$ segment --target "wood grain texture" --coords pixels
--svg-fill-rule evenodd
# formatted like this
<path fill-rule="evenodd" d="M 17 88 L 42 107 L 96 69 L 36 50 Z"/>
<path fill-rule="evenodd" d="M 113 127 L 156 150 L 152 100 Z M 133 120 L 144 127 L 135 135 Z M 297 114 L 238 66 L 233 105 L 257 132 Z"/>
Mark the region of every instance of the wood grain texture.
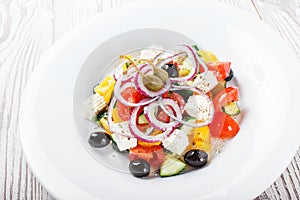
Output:
<path fill-rule="evenodd" d="M 276 1 L 267 4 L 263 1 L 259 1 L 255 0 L 258 10 L 262 17 L 262 20 L 280 34 L 280 35 L 294 51 L 300 59 L 300 17 L 297 13 L 298 8 L 297 6 L 300 1 L 296 0 L 288 1 Z M 299 179 L 300 173 L 300 148 L 297 153 L 292 161 L 280 177 L 276 181 L 273 185 L 272 185 L 261 195 L 256 199 L 287 199 L 300 200 L 300 183 Z"/>
<path fill-rule="evenodd" d="M 0 6 L 0 17 L 1 21 L 0 38 L 0 108 L 0 162 L 0 199 L 47 199 L 48 195 L 33 175 L 27 165 L 20 146 L 20 142 L 18 136 L 18 123 L 19 107 L 21 99 L 21 94 L 32 71 L 43 54 L 52 44 L 52 1 L 14 1 L 1 1 Z"/>
<path fill-rule="evenodd" d="M 21 100 L 21 94 L 25 87 L 26 83 L 37 63 L 46 51 L 68 31 L 72 29 L 87 19 L 99 13 L 117 6 L 134 1 L 135 0 L 0 0 L 0 199 L 27 199 L 50 200 L 52 198 L 36 179 L 30 170 L 27 164 L 21 149 L 18 134 L 18 123 L 19 107 Z M 277 31 L 300 58 L 300 20 L 297 7 L 299 0 L 254 0 L 257 10 L 254 7 L 251 0 L 213 0 L 232 6 L 237 7 L 257 17 L 259 12 L 263 21 Z M 300 199 L 300 149 L 290 164 L 280 177 L 265 191 L 255 199 L 270 199 L 274 200 L 283 199 Z"/>

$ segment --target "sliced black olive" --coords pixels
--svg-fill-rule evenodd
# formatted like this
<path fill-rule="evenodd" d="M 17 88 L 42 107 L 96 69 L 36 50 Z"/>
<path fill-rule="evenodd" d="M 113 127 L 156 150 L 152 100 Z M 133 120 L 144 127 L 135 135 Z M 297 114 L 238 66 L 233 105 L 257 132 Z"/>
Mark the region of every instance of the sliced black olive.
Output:
<path fill-rule="evenodd" d="M 107 133 L 103 132 L 94 132 L 92 133 L 91 133 L 88 141 L 91 146 L 95 148 L 101 148 L 107 146 L 110 142 L 110 137 Z"/>
<path fill-rule="evenodd" d="M 233 71 L 234 70 L 230 69 L 230 72 L 229 75 L 224 79 L 227 83 L 228 81 L 229 83 L 230 79 L 231 81 L 234 75 Z"/>
<path fill-rule="evenodd" d="M 144 177 L 149 175 L 150 171 L 150 164 L 146 161 L 142 159 L 138 159 L 131 161 L 129 164 L 129 170 L 132 174 L 133 176 L 138 177 Z"/>
<path fill-rule="evenodd" d="M 167 64 L 163 66 L 162 69 L 166 71 L 167 71 L 167 72 L 169 76 L 169 77 L 174 78 L 178 77 L 179 75 L 179 73 L 177 67 L 173 64 Z"/>
<path fill-rule="evenodd" d="M 185 162 L 191 166 L 201 168 L 199 167 L 205 166 L 208 160 L 208 154 L 205 152 L 201 150 L 189 150 L 184 156 L 184 158 Z"/>

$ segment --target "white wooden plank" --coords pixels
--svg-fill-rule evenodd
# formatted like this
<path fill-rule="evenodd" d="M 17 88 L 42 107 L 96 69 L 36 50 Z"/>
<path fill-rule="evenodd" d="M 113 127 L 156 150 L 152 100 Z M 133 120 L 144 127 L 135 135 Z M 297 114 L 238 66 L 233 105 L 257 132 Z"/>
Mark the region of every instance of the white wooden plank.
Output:
<path fill-rule="evenodd" d="M 292 1 L 286 1 L 270 0 L 266 2 L 257 0 L 253 2 L 255 2 L 264 22 L 273 28 L 277 32 L 281 35 L 281 36 L 300 58 L 300 18 L 291 10 L 295 8 L 291 6 Z M 271 187 L 266 190 L 261 196 L 267 196 L 268 199 L 300 199 L 300 185 L 299 178 L 300 174 L 299 165 L 300 161 L 299 150 L 293 160 L 284 172 Z"/>
<path fill-rule="evenodd" d="M 54 3 L 55 22 L 54 25 L 54 40 L 56 41 L 65 33 L 96 14 L 110 9 L 127 3 L 134 0 L 56 0 Z"/>
<path fill-rule="evenodd" d="M 16 126 L 17 122 L 18 106 L 20 103 L 20 98 L 19 94 L 23 89 L 27 80 L 40 57 L 51 45 L 53 41 L 57 41 L 65 32 L 73 28 L 82 22 L 95 14 L 111 8 L 128 2 L 133 0 L 54 0 L 54 7 L 52 0 L 45 0 L 19 1 L 16 0 L 8 2 L 0 2 L 0 113 L 0 185 L 0 199 L 52 199 L 34 177 L 28 167 L 21 151 L 19 142 L 16 136 L 17 129 Z M 297 191 L 299 191 L 299 168 L 300 158 L 299 151 L 288 168 L 278 180 L 266 191 L 257 199 L 268 199 L 299 198 Z M 292 47 L 298 52 L 297 33 L 297 20 L 292 16 L 288 16 L 288 13 L 284 13 L 286 22 L 284 23 L 280 20 L 272 18 L 268 19 L 268 14 L 276 15 L 271 8 L 268 12 L 264 13 L 264 20 L 280 32 L 285 39 L 289 41 Z M 219 1 L 242 9 L 246 11 L 257 15 L 250 1 L 246 0 L 217 0 Z M 289 26 L 289 30 L 284 31 L 285 26 Z M 286 32 L 292 32 L 287 35 Z"/>
<path fill-rule="evenodd" d="M 218 0 L 218 1 L 227 5 L 233 6 L 234 7 L 239 8 L 244 11 L 253 15 L 256 17 L 258 17 L 258 15 L 250 0 Z"/>
<path fill-rule="evenodd" d="M 21 99 L 21 94 L 29 77 L 30 73 L 42 54 L 52 45 L 52 0 L 38 1 L 39 0 L 26 1 L 21 1 L 14 0 L 12 1 L 0 1 L 0 60 L 0 110 L 1 108 L 0 118 L 0 199 L 41 199 L 48 195 L 44 190 L 40 195 L 40 191 L 33 189 L 39 185 L 27 166 L 22 152 L 18 135 L 18 123 L 19 107 Z"/>

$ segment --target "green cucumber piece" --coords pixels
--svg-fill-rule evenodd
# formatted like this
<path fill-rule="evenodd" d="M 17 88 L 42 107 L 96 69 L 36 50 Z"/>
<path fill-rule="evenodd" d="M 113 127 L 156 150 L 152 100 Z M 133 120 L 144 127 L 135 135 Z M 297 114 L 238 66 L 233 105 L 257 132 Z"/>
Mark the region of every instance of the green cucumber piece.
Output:
<path fill-rule="evenodd" d="M 235 116 L 239 114 L 241 112 L 239 106 L 238 107 L 237 102 L 233 101 L 235 102 L 231 102 L 226 105 L 222 108 L 225 113 L 231 116 Z"/>
<path fill-rule="evenodd" d="M 177 175 L 185 169 L 186 165 L 184 162 L 174 157 L 166 155 L 166 159 L 161 166 L 159 175 L 162 177 L 167 177 Z"/>

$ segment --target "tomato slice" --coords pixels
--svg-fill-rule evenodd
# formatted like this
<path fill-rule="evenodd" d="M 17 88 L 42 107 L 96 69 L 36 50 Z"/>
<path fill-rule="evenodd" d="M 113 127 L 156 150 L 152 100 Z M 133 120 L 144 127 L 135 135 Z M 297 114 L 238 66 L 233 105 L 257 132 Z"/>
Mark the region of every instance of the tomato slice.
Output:
<path fill-rule="evenodd" d="M 223 80 L 229 75 L 230 71 L 231 62 L 215 62 L 213 63 L 207 63 L 207 66 L 209 70 L 213 72 L 217 79 L 219 81 Z"/>
<path fill-rule="evenodd" d="M 122 97 L 129 102 L 133 103 L 137 103 L 146 97 L 144 96 L 137 91 L 134 87 L 128 87 L 121 93 Z M 116 105 L 120 118 L 125 121 L 129 120 L 130 115 L 133 108 L 129 106 L 124 105 L 124 104 L 119 101 L 118 100 Z"/>
<path fill-rule="evenodd" d="M 162 122 L 167 123 L 171 122 L 170 121 L 170 116 L 167 114 L 161 109 L 160 109 L 157 115 L 157 119 Z"/>
<path fill-rule="evenodd" d="M 184 112 L 185 101 L 183 97 L 179 94 L 175 92 L 169 93 L 171 92 L 166 92 L 161 96 L 164 98 L 169 98 L 175 101 L 178 105 L 181 111 Z M 165 123 L 169 123 L 170 121 L 171 120 L 169 115 L 164 112 L 164 111 L 160 109 L 158 112 L 157 117 L 157 119 Z M 166 108 L 170 109 L 175 113 L 173 109 L 169 106 L 166 106 Z"/>
<path fill-rule="evenodd" d="M 126 88 L 123 92 L 122 90 L 121 96 L 122 94 L 123 98 L 129 102 L 133 103 L 137 103 L 141 100 L 145 98 L 145 96 L 144 96 L 140 93 L 133 87 L 130 87 Z"/>
<path fill-rule="evenodd" d="M 161 146 L 160 145 L 154 146 L 146 146 L 138 145 L 135 147 L 130 149 L 129 156 L 129 160 L 131 161 L 137 159 L 143 159 L 150 163 L 150 166 L 155 169 L 158 169 L 161 165 L 165 159 L 165 155 L 163 150 Z"/>
<path fill-rule="evenodd" d="M 170 94 L 168 90 L 167 92 L 166 92 L 162 94 L 162 98 L 169 98 Z"/>
<path fill-rule="evenodd" d="M 129 120 L 130 115 L 132 108 L 128 106 L 125 105 L 119 101 L 117 101 L 116 105 L 117 111 L 120 117 L 123 121 L 125 121 Z"/>
<path fill-rule="evenodd" d="M 216 112 L 220 111 L 222 109 L 220 108 L 224 106 L 228 103 L 234 101 L 238 101 L 239 99 L 239 92 L 237 87 L 233 87 L 231 86 L 226 88 L 220 92 L 214 97 L 213 101 Z"/>
<path fill-rule="evenodd" d="M 175 92 L 174 92 L 168 97 L 170 98 L 176 102 L 180 108 L 182 112 L 184 111 L 185 101 L 183 97 L 179 94 Z"/>
<path fill-rule="evenodd" d="M 166 92 L 161 96 L 164 98 L 169 98 L 173 100 L 177 103 L 181 110 L 182 111 L 184 111 L 185 101 L 182 95 L 179 94 L 175 92 Z"/>
<path fill-rule="evenodd" d="M 228 139 L 232 138 L 239 132 L 240 128 L 238 123 L 231 117 L 225 113 L 221 112 L 217 112 L 216 114 L 215 112 L 214 118 L 212 122 L 209 126 L 210 132 L 212 137 L 216 137 L 222 139 Z"/>

